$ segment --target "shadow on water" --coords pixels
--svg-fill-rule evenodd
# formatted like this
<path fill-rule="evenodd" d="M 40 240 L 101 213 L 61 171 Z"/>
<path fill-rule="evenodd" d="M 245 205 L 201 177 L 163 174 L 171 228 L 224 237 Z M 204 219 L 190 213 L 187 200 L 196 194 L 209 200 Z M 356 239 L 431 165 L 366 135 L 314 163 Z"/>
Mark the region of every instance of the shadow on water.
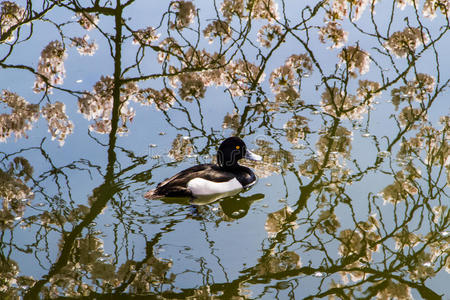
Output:
<path fill-rule="evenodd" d="M 164 198 L 160 200 L 149 200 L 152 201 L 161 201 L 169 204 L 173 204 L 186 205 L 192 208 L 193 217 L 197 217 L 201 218 L 201 212 L 198 212 L 197 207 L 211 204 L 218 202 L 219 206 L 226 217 L 233 219 L 238 219 L 244 217 L 248 212 L 253 202 L 258 201 L 264 199 L 264 194 L 258 193 L 248 196 L 235 195 L 240 191 L 235 191 L 232 193 L 220 194 L 192 199 L 190 198 L 177 198 L 173 197 L 169 198 Z"/>
<path fill-rule="evenodd" d="M 0 229 L 0 298 L 114 299 L 237 298 L 314 299 L 318 298 L 363 299 L 441 299 L 448 290 L 450 223 L 449 199 L 450 163 L 448 99 L 449 75 L 441 66 L 440 46 L 450 27 L 448 17 L 438 16 L 442 26 L 427 27 L 421 9 L 413 7 L 413 17 L 397 21 L 392 8 L 392 20 L 384 34 L 375 17 L 375 2 L 366 11 L 374 24 L 370 30 L 361 30 L 351 9 L 342 13 L 364 38 L 351 47 L 341 28 L 337 6 L 325 1 L 293 10 L 302 13 L 292 17 L 285 1 L 279 1 L 279 10 L 269 2 L 248 1 L 246 10 L 231 9 L 230 2 L 211 8 L 219 18 L 209 25 L 190 1 L 174 1 L 165 9 L 155 27 L 136 28 L 126 11 L 154 13 L 137 1 L 93 1 L 85 6 L 77 1 L 43 1 L 39 9 L 28 0 L 25 5 L 1 1 L 0 68 L 12 76 L 7 83 L 14 87 L 15 78 L 25 73 L 35 77 L 32 102 L 4 88 L 1 95 L 0 141 L 5 143 L 0 152 Z M 191 165 L 213 161 L 220 141 L 230 135 L 241 136 L 263 160 L 243 163 L 256 172 L 260 181 L 249 190 L 203 198 L 147 200 L 142 195 L 167 176 Z M 98 49 L 87 37 L 74 37 L 81 29 L 103 41 L 99 60 L 79 65 L 97 73 L 91 92 L 67 83 L 64 63 L 70 51 L 89 56 Z M 43 31 L 42 24 L 55 26 L 55 40 L 43 48 L 36 68 L 23 57 L 23 64 L 13 59 L 23 45 L 34 45 L 33 34 Z M 90 122 L 88 135 L 80 128 L 73 140 L 62 146 L 74 128 L 61 99 L 87 119 L 79 122 L 81 128 Z M 318 31 L 320 42 L 332 44 L 325 52 L 311 41 L 310 31 Z M 202 37 L 220 40 L 211 54 L 203 48 Z M 41 116 L 54 142 L 42 137 L 42 124 L 31 130 Z M 105 77 L 101 68 L 104 60 L 113 61 L 113 74 Z M 255 20 L 267 22 L 257 34 Z M 75 19 L 62 14 L 55 17 L 53 11 L 75 14 Z M 433 66 L 432 71 L 423 66 L 424 56 Z M 211 86 L 222 88 L 223 94 L 206 89 Z M 67 97 L 76 98 L 78 107 L 74 108 Z M 373 42 L 370 53 L 361 46 Z M 146 111 L 138 105 L 152 106 Z M 9 142 L 14 135 L 18 143 Z M 301 48 L 301 54 L 290 52 Z"/>

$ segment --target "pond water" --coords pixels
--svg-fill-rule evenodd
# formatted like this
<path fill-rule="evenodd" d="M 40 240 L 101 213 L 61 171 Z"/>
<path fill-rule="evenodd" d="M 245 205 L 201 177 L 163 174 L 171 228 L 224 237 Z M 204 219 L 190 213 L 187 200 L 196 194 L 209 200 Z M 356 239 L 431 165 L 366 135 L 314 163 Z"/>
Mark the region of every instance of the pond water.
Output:
<path fill-rule="evenodd" d="M 405 3 L 349 4 L 344 1 L 318 2 L 310 7 L 282 1 L 220 1 L 214 3 L 181 1 L 152 3 L 145 1 L 29 1 L 1 2 L 0 75 L 0 198 L 3 204 L 0 210 L 0 299 L 128 297 L 212 299 L 355 299 L 449 299 L 450 165 L 449 38 L 448 1 L 432 10 L 428 0 L 416 7 Z M 229 136 L 240 136 L 250 150 L 263 157 L 261 162 L 240 161 L 257 173 L 258 183 L 245 191 L 210 202 L 191 199 L 146 200 L 143 195 L 163 180 L 195 164 L 215 162 L 219 143 Z"/>

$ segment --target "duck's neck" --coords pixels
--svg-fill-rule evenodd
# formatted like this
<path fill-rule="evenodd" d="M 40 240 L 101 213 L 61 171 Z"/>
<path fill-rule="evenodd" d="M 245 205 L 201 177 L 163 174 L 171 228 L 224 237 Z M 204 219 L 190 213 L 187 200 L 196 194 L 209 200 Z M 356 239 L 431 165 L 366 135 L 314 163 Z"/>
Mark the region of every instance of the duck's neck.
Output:
<path fill-rule="evenodd" d="M 221 166 L 219 167 L 225 170 L 229 170 L 234 169 L 239 167 L 241 166 L 237 163 L 233 163 L 235 164 L 227 165 L 226 163 L 224 164 L 220 164 L 220 163 L 217 165 Z"/>

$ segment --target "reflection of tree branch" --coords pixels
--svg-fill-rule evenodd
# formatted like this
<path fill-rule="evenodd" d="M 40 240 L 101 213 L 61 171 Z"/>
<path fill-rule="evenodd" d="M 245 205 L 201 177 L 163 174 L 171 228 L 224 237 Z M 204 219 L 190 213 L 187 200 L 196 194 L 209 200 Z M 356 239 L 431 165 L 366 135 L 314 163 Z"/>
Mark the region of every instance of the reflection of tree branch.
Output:
<path fill-rule="evenodd" d="M 172 231 L 174 226 L 183 220 L 173 220 L 163 228 L 162 230 L 153 236 L 151 240 L 146 242 L 146 255 L 141 261 L 136 263 L 135 266 L 134 272 L 129 275 L 127 280 L 123 281 L 121 285 L 114 290 L 114 295 L 120 295 L 132 284 L 135 279 L 137 274 L 150 258 L 154 257 L 154 247 L 158 244 L 164 233 Z"/>
<path fill-rule="evenodd" d="M 304 275 L 312 275 L 318 272 L 330 274 L 335 274 L 344 271 L 350 271 L 344 266 L 335 266 L 327 268 L 322 268 L 303 267 L 296 269 L 261 275 L 258 275 L 255 267 L 248 268 L 242 272 L 243 274 L 231 282 L 223 283 L 214 283 L 208 286 L 211 294 L 223 293 L 222 297 L 226 299 L 239 295 L 239 291 L 243 283 L 255 284 L 266 283 L 272 280 L 281 280 L 298 277 Z M 327 289 L 327 291 L 304 297 L 303 299 L 310 299 L 323 298 L 330 295 L 337 295 L 345 298 L 352 299 L 345 291 L 351 292 L 356 288 L 367 282 L 377 282 L 377 285 L 367 290 L 368 297 L 376 295 L 378 291 L 382 290 L 385 286 L 386 282 L 393 279 L 401 283 L 416 289 L 424 299 L 440 299 L 442 297 L 423 284 L 406 280 L 401 276 L 397 276 L 391 275 L 385 272 L 381 272 L 374 269 L 363 267 L 363 268 L 354 269 L 371 275 L 367 279 L 355 284 Z M 168 291 L 157 293 L 146 294 L 147 297 L 158 299 L 159 297 L 170 298 L 185 298 L 195 295 L 197 289 L 183 289 L 183 292 L 178 292 Z M 102 293 L 102 294 L 93 293 L 88 297 L 97 296 L 101 296 L 105 297 L 114 295 L 114 299 L 123 299 L 139 295 L 125 294 L 121 292 L 125 289 L 121 288 L 119 293 L 109 294 Z M 85 296 L 79 299 L 87 299 Z"/>
<path fill-rule="evenodd" d="M 121 31 L 122 11 L 120 7 L 120 0 L 117 0 L 118 7 L 115 12 L 116 28 L 116 36 L 115 40 L 116 44 L 115 67 L 114 74 L 115 82 L 113 95 L 114 99 L 114 104 L 113 108 L 111 130 L 109 138 L 108 159 L 108 164 L 106 168 L 105 180 L 104 183 L 94 190 L 93 197 L 95 200 L 92 204 L 89 212 L 78 225 L 74 227 L 72 231 L 65 236 L 64 241 L 64 245 L 61 250 L 58 260 L 54 263 L 46 276 L 42 279 L 36 282 L 34 286 L 28 290 L 24 297 L 27 299 L 33 299 L 37 298 L 43 286 L 50 281 L 52 277 L 60 272 L 63 267 L 67 264 L 75 242 L 77 237 L 81 234 L 82 230 L 88 226 L 98 215 L 104 208 L 108 202 L 120 188 L 120 184 L 115 181 L 114 167 L 116 163 L 116 155 L 115 150 L 119 118 L 119 111 L 122 104 L 120 100 L 120 86 L 121 64 L 121 39 L 122 35 Z"/>
<path fill-rule="evenodd" d="M 109 166 L 107 174 L 105 176 L 105 181 L 102 185 L 95 189 L 93 195 L 96 200 L 92 204 L 89 212 L 78 225 L 74 227 L 72 231 L 65 236 L 64 241 L 64 245 L 61 250 L 59 258 L 52 266 L 48 274 L 44 276 L 44 278 L 36 282 L 34 286 L 28 290 L 25 296 L 25 299 L 33 299 L 37 298 L 40 291 L 45 284 L 49 282 L 54 275 L 58 274 L 68 261 L 76 239 L 81 233 L 97 216 L 104 208 L 108 202 L 119 189 L 118 183 L 114 183 L 113 167 L 115 163 L 115 156 L 111 154 L 114 151 L 115 139 L 110 146 L 108 165 Z"/>
<path fill-rule="evenodd" d="M 0 35 L 0 43 L 3 42 L 8 39 L 13 32 L 17 29 L 26 24 L 32 24 L 32 22 L 40 19 L 43 17 L 54 8 L 57 4 L 57 2 L 52 3 L 47 6 L 44 5 L 42 6 L 43 10 L 39 12 L 32 10 L 32 4 L 31 0 L 27 0 L 27 10 L 28 16 L 24 19 L 26 20 L 21 20 L 16 24 L 12 26 L 5 32 Z M 47 1 L 44 2 L 47 4 Z M 2 61 L 4 60 L 3 58 Z"/>
<path fill-rule="evenodd" d="M 39 73 L 34 70 L 34 68 L 28 66 L 22 65 L 11 65 L 3 63 L 0 62 L 0 67 L 6 69 L 21 69 L 26 70 L 36 75 L 41 77 L 43 79 L 47 86 L 58 90 L 66 92 L 73 95 L 82 95 L 86 93 L 81 91 L 76 91 L 56 86 L 50 83 L 50 81 L 46 77 Z"/>

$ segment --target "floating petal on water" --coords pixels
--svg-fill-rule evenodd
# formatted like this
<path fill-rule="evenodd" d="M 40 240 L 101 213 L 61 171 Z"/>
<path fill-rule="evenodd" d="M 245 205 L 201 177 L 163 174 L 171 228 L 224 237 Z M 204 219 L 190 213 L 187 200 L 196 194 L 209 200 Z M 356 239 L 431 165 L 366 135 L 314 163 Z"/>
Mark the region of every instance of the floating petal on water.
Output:
<path fill-rule="evenodd" d="M 314 273 L 313 276 L 316 277 L 322 277 L 325 275 L 321 272 L 318 272 L 318 271 Z"/>

